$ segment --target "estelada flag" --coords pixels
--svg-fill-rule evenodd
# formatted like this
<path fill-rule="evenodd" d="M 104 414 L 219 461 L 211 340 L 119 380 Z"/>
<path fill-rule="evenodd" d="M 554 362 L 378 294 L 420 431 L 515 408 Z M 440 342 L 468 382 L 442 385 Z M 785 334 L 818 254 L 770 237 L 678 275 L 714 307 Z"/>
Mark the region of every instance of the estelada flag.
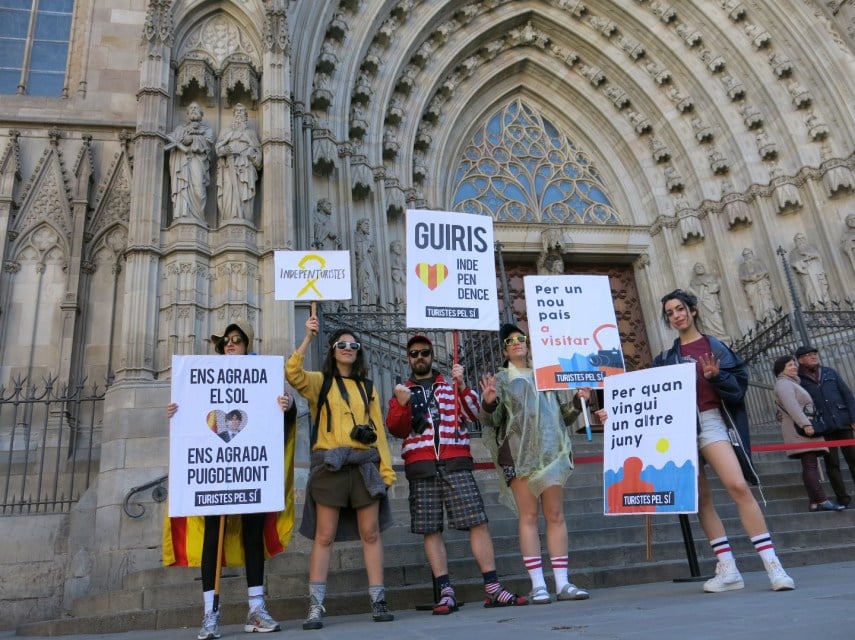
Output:
<path fill-rule="evenodd" d="M 278 512 L 265 514 L 263 529 L 263 535 L 265 558 L 284 552 L 288 545 L 293 531 L 295 518 L 294 495 L 294 461 L 296 438 L 296 421 L 288 421 L 285 426 L 285 510 Z M 200 566 L 204 533 L 204 516 L 190 516 L 170 518 L 164 517 L 162 552 L 162 561 L 165 566 Z M 242 524 L 240 515 L 228 515 L 226 521 L 223 555 L 223 566 L 243 566 L 245 562 L 242 540 Z"/>

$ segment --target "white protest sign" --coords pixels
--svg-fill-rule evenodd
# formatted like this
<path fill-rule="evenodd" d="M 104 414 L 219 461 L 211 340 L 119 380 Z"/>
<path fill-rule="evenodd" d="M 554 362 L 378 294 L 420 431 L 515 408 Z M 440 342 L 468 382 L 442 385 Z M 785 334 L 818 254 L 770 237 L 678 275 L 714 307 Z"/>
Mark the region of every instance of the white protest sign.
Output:
<path fill-rule="evenodd" d="M 496 330 L 499 326 L 492 218 L 488 216 L 427 210 L 408 210 L 406 215 L 407 237 L 407 327 L 461 329 Z"/>
<path fill-rule="evenodd" d="M 304 300 L 311 301 L 334 300 L 351 300 L 352 294 L 350 255 L 348 251 L 276 251 L 274 255 L 275 281 L 275 300 Z"/>
<path fill-rule="evenodd" d="M 698 461 L 697 444 L 696 369 L 692 362 L 606 377 L 605 383 L 605 406 L 608 416 L 604 432 L 604 514 L 611 515 L 642 513 L 696 513 L 698 508 L 697 483 Z"/>
<path fill-rule="evenodd" d="M 553 276 L 525 276 L 524 281 L 530 343 L 536 386 L 539 391 L 564 389 L 588 386 L 602 388 L 605 376 L 624 372 L 625 368 L 608 277 L 595 275 L 557 275 Z"/>
<path fill-rule="evenodd" d="M 214 515 L 281 511 L 284 507 L 285 486 L 284 467 L 283 414 L 276 399 L 284 390 L 284 358 L 280 356 L 172 356 L 172 401 L 180 406 L 170 425 L 169 516 Z"/>

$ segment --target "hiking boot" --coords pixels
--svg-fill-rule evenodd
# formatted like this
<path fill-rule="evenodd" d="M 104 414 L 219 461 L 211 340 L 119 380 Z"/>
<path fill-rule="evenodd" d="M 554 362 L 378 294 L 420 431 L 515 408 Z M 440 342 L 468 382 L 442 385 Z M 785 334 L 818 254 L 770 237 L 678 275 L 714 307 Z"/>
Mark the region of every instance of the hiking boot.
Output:
<path fill-rule="evenodd" d="M 795 590 L 795 585 L 793 579 L 787 574 L 781 565 L 779 560 L 776 558 L 766 563 L 766 569 L 770 580 L 772 591 L 778 591 Z"/>
<path fill-rule="evenodd" d="M 249 611 L 244 628 L 244 632 L 269 632 L 280 631 L 281 627 L 268 613 L 263 603 L 261 606 L 253 610 Z"/>
<path fill-rule="evenodd" d="M 197 636 L 198 640 L 213 640 L 221 637 L 219 625 L 220 615 L 219 611 L 212 611 L 204 614 L 201 628 Z"/>
<path fill-rule="evenodd" d="M 703 589 L 705 592 L 714 593 L 740 589 L 744 588 L 744 582 L 741 575 L 736 566 L 735 560 L 724 560 L 717 563 L 715 571 L 715 576 L 704 583 Z"/>
<path fill-rule="evenodd" d="M 394 615 L 390 613 L 385 599 L 381 599 L 372 603 L 372 608 L 373 610 L 372 617 L 375 622 L 388 622 L 394 620 Z"/>
<path fill-rule="evenodd" d="M 323 628 L 323 616 L 325 612 L 325 608 L 313 600 L 310 603 L 307 616 L 302 626 L 303 630 L 317 630 Z"/>

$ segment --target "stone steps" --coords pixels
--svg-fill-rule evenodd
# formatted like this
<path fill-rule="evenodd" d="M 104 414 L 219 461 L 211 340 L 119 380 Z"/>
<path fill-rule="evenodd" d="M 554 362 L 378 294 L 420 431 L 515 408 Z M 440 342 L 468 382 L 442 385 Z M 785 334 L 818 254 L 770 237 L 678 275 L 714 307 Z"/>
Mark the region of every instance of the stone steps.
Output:
<path fill-rule="evenodd" d="M 569 528 L 571 577 L 578 585 L 591 588 L 688 578 L 689 567 L 677 515 L 665 514 L 651 516 L 649 559 L 645 517 L 602 515 L 602 473 L 599 465 L 579 465 L 568 486 L 565 511 Z M 201 618 L 199 568 L 154 568 L 128 575 L 120 591 L 77 599 L 70 618 L 26 624 L 17 631 L 21 635 L 52 635 L 117 632 L 133 629 L 195 627 Z M 767 503 L 763 508 L 778 552 L 785 566 L 827 563 L 855 555 L 855 510 L 836 513 L 809 513 L 798 463 L 777 452 L 757 456 Z M 396 522 L 384 534 L 386 596 L 393 611 L 431 603 L 433 598 L 431 573 L 424 556 L 421 536 L 411 534 L 404 477 L 391 500 Z M 309 549 L 311 542 L 296 534 L 287 552 L 267 562 L 268 609 L 279 620 L 300 619 L 305 615 Z M 476 475 L 484 493 L 496 555 L 497 570 L 506 587 L 524 595 L 530 587 L 519 555 L 516 516 L 499 504 L 495 472 L 479 471 Z M 336 545 L 333 550 L 326 605 L 331 614 L 369 613 L 361 545 L 355 542 Z M 479 607 L 484 595 L 480 573 L 471 555 L 467 532 L 446 531 L 450 571 L 459 598 Z M 741 528 L 736 509 L 713 478 L 715 500 L 743 570 L 762 570 L 761 562 Z M 244 570 L 225 568 L 221 585 L 222 624 L 242 623 L 246 614 Z M 694 514 L 689 517 L 702 572 L 711 573 L 715 562 Z"/>

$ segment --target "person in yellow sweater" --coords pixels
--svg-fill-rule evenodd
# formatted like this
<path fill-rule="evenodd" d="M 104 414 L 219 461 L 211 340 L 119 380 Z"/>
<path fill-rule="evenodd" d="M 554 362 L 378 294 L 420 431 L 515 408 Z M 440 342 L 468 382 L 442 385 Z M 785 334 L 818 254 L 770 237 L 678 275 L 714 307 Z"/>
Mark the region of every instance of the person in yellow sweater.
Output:
<path fill-rule="evenodd" d="M 308 401 L 312 422 L 310 471 L 300 533 L 313 541 L 310 557 L 309 578 L 309 607 L 303 630 L 323 628 L 324 601 L 333 541 L 361 539 L 374 621 L 385 622 L 394 620 L 385 600 L 381 531 L 391 524 L 391 513 L 386 488 L 396 482 L 378 397 L 371 381 L 366 376 L 365 356 L 358 338 L 352 331 L 341 329 L 332 334 L 320 371 L 305 371 L 304 365 L 305 354 L 319 328 L 318 318 L 312 315 L 306 322 L 306 336 L 286 364 L 286 379 Z"/>

